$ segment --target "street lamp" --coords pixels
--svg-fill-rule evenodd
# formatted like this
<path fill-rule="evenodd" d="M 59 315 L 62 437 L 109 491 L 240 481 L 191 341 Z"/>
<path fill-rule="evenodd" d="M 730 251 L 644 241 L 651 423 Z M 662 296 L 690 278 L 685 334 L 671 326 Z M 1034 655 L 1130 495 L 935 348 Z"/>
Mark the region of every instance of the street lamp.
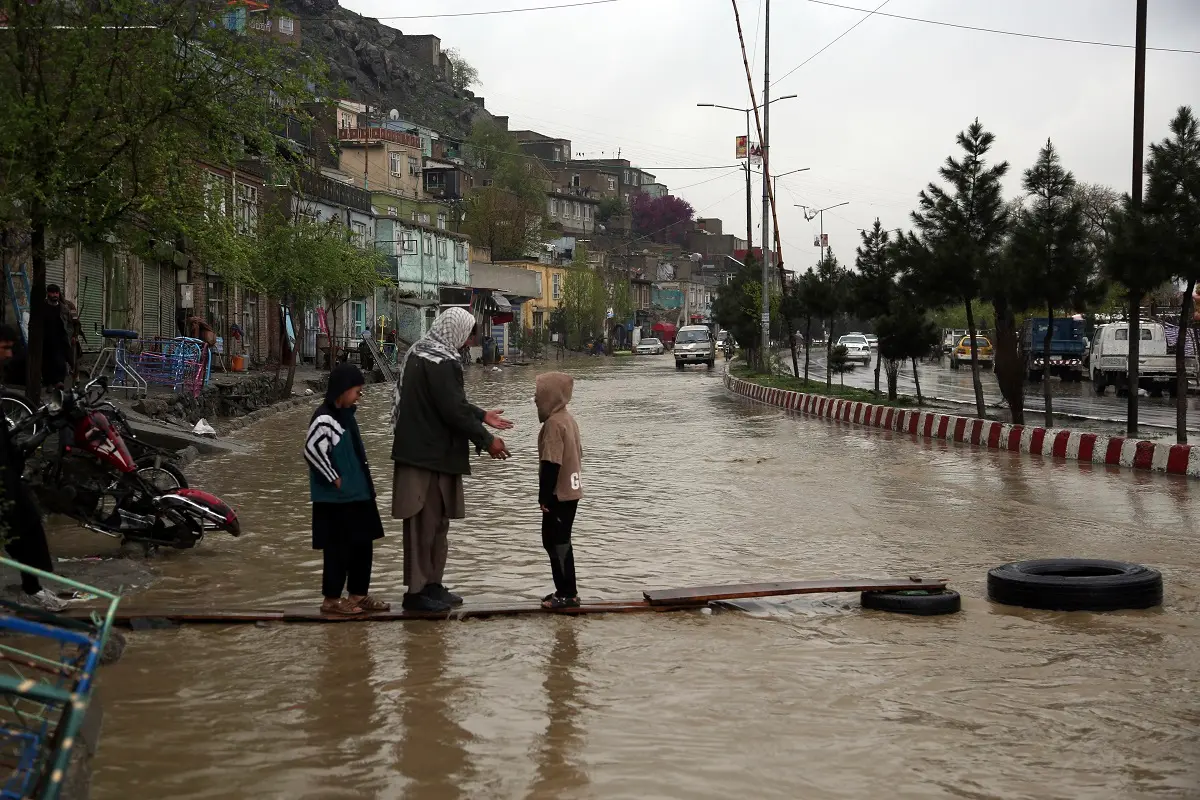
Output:
<path fill-rule="evenodd" d="M 824 244 L 823 215 L 824 211 L 843 206 L 848 205 L 850 201 L 845 201 L 840 203 L 829 206 L 819 209 L 810 209 L 810 207 L 800 204 L 794 204 L 803 210 L 804 217 L 808 222 L 820 215 L 820 235 L 821 261 L 824 260 L 826 248 Z"/>

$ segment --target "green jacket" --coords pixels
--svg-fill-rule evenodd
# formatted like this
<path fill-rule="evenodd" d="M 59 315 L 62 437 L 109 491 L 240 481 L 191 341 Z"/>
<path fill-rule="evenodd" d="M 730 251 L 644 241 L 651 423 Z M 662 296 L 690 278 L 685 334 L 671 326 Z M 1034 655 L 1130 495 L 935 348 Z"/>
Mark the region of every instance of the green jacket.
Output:
<path fill-rule="evenodd" d="M 359 429 L 356 421 L 354 408 L 335 409 L 323 404 L 313 416 L 306 437 L 304 452 L 309 468 L 310 498 L 312 502 L 335 503 L 347 503 L 375 499 L 375 492 Z M 340 478 L 340 489 L 334 484 Z"/>

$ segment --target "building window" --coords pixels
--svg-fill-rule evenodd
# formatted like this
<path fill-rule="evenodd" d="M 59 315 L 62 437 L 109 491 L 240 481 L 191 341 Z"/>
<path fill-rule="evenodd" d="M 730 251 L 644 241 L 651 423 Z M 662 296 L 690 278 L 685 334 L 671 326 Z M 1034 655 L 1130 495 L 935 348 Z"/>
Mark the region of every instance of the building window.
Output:
<path fill-rule="evenodd" d="M 574 188 L 580 188 L 580 174 L 573 174 L 571 180 L 570 185 Z"/>
<path fill-rule="evenodd" d="M 559 300 L 561 296 L 561 274 L 556 272 L 552 274 L 552 298 L 555 300 Z"/>
<path fill-rule="evenodd" d="M 416 253 L 418 244 L 417 239 L 405 236 L 407 237 L 402 240 L 403 251 L 406 253 Z"/>
<path fill-rule="evenodd" d="M 572 202 L 572 211 L 573 217 L 577 220 L 581 218 L 581 208 L 582 204 L 578 203 Z"/>
<path fill-rule="evenodd" d="M 352 331 L 352 336 L 356 338 L 361 338 L 366 328 L 366 302 L 353 299 L 350 304 Z"/>
<path fill-rule="evenodd" d="M 207 213 L 211 219 L 213 215 L 224 216 L 226 212 L 226 191 L 224 178 L 216 174 L 208 173 L 205 178 L 205 201 Z"/>
<path fill-rule="evenodd" d="M 459 242 L 456 246 L 456 261 L 463 263 L 467 261 L 469 254 L 467 245 Z"/>
<path fill-rule="evenodd" d="M 447 226 L 447 216 L 444 214 L 437 214 L 437 227 L 444 230 Z"/>
<path fill-rule="evenodd" d="M 448 248 L 447 243 L 445 239 L 438 239 L 438 256 L 442 258 L 447 257 L 448 253 Z"/>
<path fill-rule="evenodd" d="M 426 225 L 430 224 L 430 215 L 427 213 L 420 213 L 416 216 L 416 220 L 421 224 L 425 224 Z"/>
<path fill-rule="evenodd" d="M 408 168 L 410 176 L 419 176 L 421 172 L 418 159 L 414 157 L 408 157 Z"/>
<path fill-rule="evenodd" d="M 290 36 L 294 34 L 294 22 L 292 18 L 282 17 L 278 20 L 279 33 Z"/>
<path fill-rule="evenodd" d="M 433 255 L 433 237 L 429 234 L 424 234 L 423 251 L 425 255 Z"/>
<path fill-rule="evenodd" d="M 561 148 L 558 146 L 553 146 L 553 161 L 561 161 Z"/>
<path fill-rule="evenodd" d="M 427 186 L 431 188 L 442 188 L 444 185 L 444 175 L 439 172 L 429 172 L 425 177 Z"/>
<path fill-rule="evenodd" d="M 388 216 L 394 217 L 398 216 L 398 212 L 397 207 L 389 206 L 388 209 Z"/>
<path fill-rule="evenodd" d="M 607 177 L 608 191 L 616 191 L 616 179 L 613 177 Z"/>
<path fill-rule="evenodd" d="M 389 152 L 389 166 L 390 174 L 397 177 L 402 175 L 402 154 L 397 152 Z"/>
<path fill-rule="evenodd" d="M 366 223 L 357 221 L 352 221 L 351 225 L 354 244 L 361 248 L 365 248 L 367 244 L 367 227 Z"/>
<path fill-rule="evenodd" d="M 257 228 L 257 221 L 259 200 L 258 199 L 258 188 L 247 184 L 237 183 L 236 218 L 239 232 L 248 235 L 255 235 Z"/>
<path fill-rule="evenodd" d="M 540 330 L 544 324 L 544 312 L 540 311 L 535 311 L 532 315 L 534 330 Z"/>

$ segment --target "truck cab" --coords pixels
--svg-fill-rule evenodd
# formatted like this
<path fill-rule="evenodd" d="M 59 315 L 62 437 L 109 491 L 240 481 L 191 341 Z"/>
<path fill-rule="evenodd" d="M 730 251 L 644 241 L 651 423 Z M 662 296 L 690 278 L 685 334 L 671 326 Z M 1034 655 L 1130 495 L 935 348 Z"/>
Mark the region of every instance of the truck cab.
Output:
<path fill-rule="evenodd" d="M 1055 318 L 1051 339 L 1051 348 L 1049 360 L 1045 358 L 1044 343 L 1049 323 L 1049 318 L 1029 318 L 1025 320 L 1022 343 L 1028 380 L 1037 382 L 1050 375 L 1056 375 L 1066 382 L 1076 382 L 1082 380 L 1084 373 L 1084 358 L 1086 345 L 1084 339 L 1084 321 L 1080 318 Z"/>
<path fill-rule="evenodd" d="M 1128 393 L 1129 323 L 1122 322 L 1105 324 L 1098 327 L 1091 349 L 1090 364 L 1093 387 L 1096 394 L 1103 394 L 1109 385 L 1114 386 L 1118 394 Z M 1174 397 L 1177 390 L 1177 363 L 1175 354 L 1169 353 L 1165 330 L 1162 324 L 1155 322 L 1141 322 L 1140 327 L 1138 386 L 1153 396 L 1160 396 L 1165 392 Z M 1185 359 L 1185 368 L 1190 381 L 1198 372 L 1196 356 Z"/>

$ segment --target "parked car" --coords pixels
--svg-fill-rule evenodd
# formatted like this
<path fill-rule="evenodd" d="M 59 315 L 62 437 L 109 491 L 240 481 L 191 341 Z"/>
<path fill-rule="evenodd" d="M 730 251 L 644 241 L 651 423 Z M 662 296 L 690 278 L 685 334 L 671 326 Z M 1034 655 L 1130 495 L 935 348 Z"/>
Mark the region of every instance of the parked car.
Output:
<path fill-rule="evenodd" d="M 635 349 L 635 354 L 640 355 L 662 355 L 665 351 L 665 347 L 659 339 L 655 338 L 646 338 L 640 340 Z"/>
<path fill-rule="evenodd" d="M 1128 386 L 1129 323 L 1108 323 L 1098 327 L 1090 349 L 1090 367 L 1095 394 L 1103 394 L 1109 385 L 1115 386 L 1118 395 L 1127 394 Z M 1169 354 L 1164 326 L 1155 322 L 1142 322 L 1140 335 L 1138 381 L 1140 389 L 1144 389 L 1152 396 L 1160 396 L 1165 392 L 1174 397 L 1177 390 L 1176 354 Z M 1196 376 L 1198 369 L 1196 356 L 1186 357 L 1185 366 L 1189 379 Z"/>
<path fill-rule="evenodd" d="M 878 349 L 878 337 L 874 334 L 864 334 L 864 336 L 867 340 L 869 344 L 872 349 Z"/>
<path fill-rule="evenodd" d="M 701 325 L 683 327 L 678 330 L 675 341 L 674 353 L 676 369 L 681 370 L 689 363 L 702 363 L 711 369 L 715 366 L 715 343 L 708 327 Z"/>
<path fill-rule="evenodd" d="M 971 336 L 962 336 L 950 354 L 950 368 L 959 369 L 961 364 L 971 364 Z M 977 336 L 975 340 L 977 344 L 977 356 L 981 366 L 991 366 L 994 362 L 994 352 L 993 345 L 987 337 Z"/>
<path fill-rule="evenodd" d="M 859 334 L 847 334 L 839 338 L 837 345 L 847 347 L 847 360 L 851 362 L 861 362 L 864 366 L 869 364 L 871 359 L 871 346 L 865 335 Z"/>

